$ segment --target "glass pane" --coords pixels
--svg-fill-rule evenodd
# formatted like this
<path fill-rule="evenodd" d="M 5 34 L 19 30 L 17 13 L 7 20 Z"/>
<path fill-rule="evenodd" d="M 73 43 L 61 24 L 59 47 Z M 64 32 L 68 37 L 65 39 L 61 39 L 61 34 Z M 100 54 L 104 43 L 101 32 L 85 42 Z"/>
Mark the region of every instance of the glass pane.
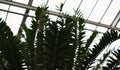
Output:
<path fill-rule="evenodd" d="M 56 21 L 57 17 L 58 16 L 50 15 L 49 14 L 49 18 L 53 21 Z"/>
<path fill-rule="evenodd" d="M 101 22 L 105 24 L 110 25 L 114 19 L 116 15 L 120 9 L 120 1 L 116 0 L 113 0 L 112 4 L 111 5 L 106 14 Z"/>
<path fill-rule="evenodd" d="M 4 4 L 0 3 L 0 9 L 8 10 L 9 5 Z"/>
<path fill-rule="evenodd" d="M 85 19 L 87 19 L 94 5 L 96 1 L 97 0 L 84 0 L 80 8 L 80 9 L 82 12 Z"/>
<path fill-rule="evenodd" d="M 28 15 L 33 16 L 35 16 L 35 11 L 31 10 L 30 10 Z"/>
<path fill-rule="evenodd" d="M 91 24 L 86 23 L 85 26 L 86 29 L 95 30 L 96 28 L 96 26 Z"/>
<path fill-rule="evenodd" d="M 98 26 L 96 30 L 100 32 L 105 33 L 107 30 L 107 28 L 102 27 Z"/>
<path fill-rule="evenodd" d="M 22 20 L 23 16 L 14 14 L 13 13 L 9 13 L 6 21 L 8 25 L 8 27 L 9 25 L 15 36 L 17 33 Z"/>
<path fill-rule="evenodd" d="M 44 6 L 46 4 L 47 0 L 38 0 L 40 1 L 36 0 L 33 0 L 32 6 L 36 6 L 37 7 L 43 4 Z"/>
<path fill-rule="evenodd" d="M 11 11 L 24 14 L 25 13 L 25 9 L 19 7 L 11 6 L 10 7 L 10 11 Z"/>
<path fill-rule="evenodd" d="M 11 0 L 13 1 L 25 4 L 29 4 L 28 3 L 29 0 Z"/>
<path fill-rule="evenodd" d="M 120 29 L 120 19 L 116 27 L 119 27 Z"/>
<path fill-rule="evenodd" d="M 58 6 L 62 3 L 64 3 L 64 0 L 56 0 L 58 1 L 53 0 L 49 0 L 48 5 L 46 6 L 50 7 L 48 9 L 53 11 L 57 11 L 56 8 L 56 6 Z"/>
<path fill-rule="evenodd" d="M 2 20 L 5 20 L 7 12 L 0 11 L 0 18 L 2 18 Z"/>
<path fill-rule="evenodd" d="M 94 21 L 99 22 L 106 9 L 110 2 L 110 0 L 98 0 L 98 2 L 90 17 L 89 19 Z"/>
<path fill-rule="evenodd" d="M 32 17 L 31 19 L 31 17 L 27 17 L 25 24 L 29 27 L 31 26 Z"/>
<path fill-rule="evenodd" d="M 71 1 L 67 0 L 66 1 L 66 2 L 63 8 L 63 12 L 65 13 L 69 13 L 70 15 L 74 15 L 74 10 L 73 9 L 77 10 L 76 9 L 78 8 L 80 1 L 81 0 L 69 0 Z"/>

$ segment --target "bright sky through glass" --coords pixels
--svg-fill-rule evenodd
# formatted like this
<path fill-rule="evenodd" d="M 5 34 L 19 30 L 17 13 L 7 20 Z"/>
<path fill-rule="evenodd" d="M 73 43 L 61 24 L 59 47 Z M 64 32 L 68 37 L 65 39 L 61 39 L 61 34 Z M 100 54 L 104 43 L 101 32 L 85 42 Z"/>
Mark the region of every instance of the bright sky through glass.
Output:
<path fill-rule="evenodd" d="M 0 11 L 0 19 L 2 17 L 3 20 L 5 20 L 7 12 Z"/>
<path fill-rule="evenodd" d="M 8 7 L 10 6 L 0 3 L 0 9 L 8 10 Z"/>
<path fill-rule="evenodd" d="M 39 0 L 33 0 L 32 6 L 36 6 L 36 7 L 41 5 L 45 5 L 47 1 L 48 1 L 47 7 L 48 6 L 49 8 L 48 9 L 53 11 L 57 11 L 58 12 L 56 9 L 56 6 L 61 5 L 59 4 L 63 3 L 65 2 L 64 6 L 63 8 L 63 12 L 66 13 L 70 13 L 68 14 L 72 15 L 74 14 L 74 10 L 72 9 L 77 9 L 79 5 L 79 8 L 82 11 L 83 15 L 84 18 L 90 20 L 98 22 L 100 22 L 101 17 L 103 17 L 101 21 L 101 23 L 109 25 L 111 25 L 111 24 L 119 10 L 120 10 L 120 1 L 118 0 L 69 0 L 71 1 L 67 0 L 66 1 L 66 2 L 64 1 L 66 0 L 41 0 L 37 1 Z M 16 29 L 17 31 L 22 20 L 22 16 L 16 14 L 8 13 L 8 18 L 6 15 L 7 13 L 2 11 L 0 11 L 0 17 L 3 18 L 4 21 L 6 18 L 7 17 L 7 21 L 6 21 L 11 28 L 12 26 L 12 31 L 15 32 L 16 32 L 15 34 L 17 34 L 17 32 Z M 102 32 L 104 32 L 108 29 L 101 27 L 96 27 L 95 25 L 87 24 L 85 26 L 86 29 L 94 30 L 97 29 L 95 30 Z M 10 11 L 24 14 L 25 13 L 25 9 L 13 6 L 10 6 L 10 10 L 9 8 Z M 10 5 L 2 4 L 0 2 L 0 9 L 8 10 L 9 6 Z M 25 4 L 28 4 L 29 0 L 11 0 L 13 1 Z M 28 22 L 25 24 L 30 25 L 30 20 L 31 22 L 30 18 L 27 18 L 26 22 Z M 34 16 L 34 11 L 29 10 L 31 11 L 27 14 L 30 15 Z M 57 19 L 56 18 L 56 16 L 52 16 L 51 14 L 50 18 L 53 20 Z M 109 5 L 111 1 L 111 4 L 107 11 L 106 10 Z M 120 27 L 120 24 L 118 24 L 117 27 Z M 78 4 L 82 4 L 80 5 Z M 96 7 L 95 5 L 96 3 Z M 94 9 L 92 8 L 94 7 Z M 104 12 L 106 11 L 106 13 Z M 88 17 L 89 15 L 89 19 Z M 92 10 L 93 9 L 93 12 Z M 104 14 L 105 13 L 105 16 Z"/>
<path fill-rule="evenodd" d="M 72 1 L 66 0 L 66 2 L 63 8 L 63 12 L 65 13 L 69 13 L 70 15 L 74 15 L 74 10 L 72 9 L 75 9 L 75 11 L 78 7 L 81 1 L 77 0 L 70 0 Z"/>
<path fill-rule="evenodd" d="M 120 27 L 120 19 L 117 26 L 118 27 Z"/>
<path fill-rule="evenodd" d="M 29 0 L 11 0 L 13 1 L 25 4 L 29 4 L 28 3 Z"/>
<path fill-rule="evenodd" d="M 23 16 L 14 14 L 13 13 L 9 13 L 6 21 L 7 23 L 10 27 L 14 34 L 15 36 L 17 33 L 22 20 Z"/>
<path fill-rule="evenodd" d="M 25 9 L 13 6 L 10 6 L 10 11 L 11 11 L 24 14 L 25 10 Z"/>

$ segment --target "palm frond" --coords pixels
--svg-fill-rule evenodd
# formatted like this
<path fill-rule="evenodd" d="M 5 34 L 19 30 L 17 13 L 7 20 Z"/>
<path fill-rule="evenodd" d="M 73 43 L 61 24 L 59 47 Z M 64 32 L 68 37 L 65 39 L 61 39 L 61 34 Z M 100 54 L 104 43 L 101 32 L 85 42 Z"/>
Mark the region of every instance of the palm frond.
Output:
<path fill-rule="evenodd" d="M 110 30 L 110 32 L 105 32 L 107 33 L 103 34 L 102 38 L 101 38 L 99 43 L 93 46 L 95 47 L 90 51 L 93 52 L 88 54 L 89 58 L 88 60 L 90 64 L 96 59 L 96 58 L 103 50 L 104 49 L 113 42 L 119 39 L 120 37 L 120 36 L 117 31 L 113 30 Z"/>
<path fill-rule="evenodd" d="M 74 52 L 71 53 L 70 51 L 74 49 L 72 48 L 74 48 L 72 43 L 74 40 L 72 39 L 72 35 L 74 35 L 70 32 L 72 32 L 72 27 L 73 25 L 67 18 L 65 23 L 62 21 L 57 20 L 57 22 L 53 22 L 49 23 L 49 28 L 46 29 L 45 36 L 45 47 L 47 47 L 49 51 L 50 55 L 51 56 L 47 58 L 51 59 L 50 64 L 48 65 L 53 68 L 49 68 L 52 69 L 64 69 L 65 67 L 71 70 L 72 69 L 73 59 L 74 55 L 73 54 Z M 51 66 L 50 65 L 51 63 L 53 65 Z M 65 25 L 61 25 L 61 23 L 63 24 Z M 69 23 L 71 24 L 68 24 Z"/>
<path fill-rule="evenodd" d="M 90 37 L 90 38 L 87 39 L 86 46 L 85 44 L 86 49 L 89 49 L 90 46 L 97 35 L 99 33 L 96 31 L 94 31 Z"/>
<path fill-rule="evenodd" d="M 90 46 L 98 33 L 96 30 L 94 33 L 93 31 L 93 33 L 90 37 L 90 39 L 89 37 L 86 43 L 83 43 L 85 41 L 82 41 L 82 39 L 83 37 L 84 39 L 84 32 L 83 34 L 80 41 L 81 41 L 83 42 L 82 43 L 86 45 L 84 47 L 81 43 L 79 50 L 80 48 L 79 53 L 78 57 L 79 56 L 78 58 L 80 60 L 76 62 L 79 62 L 77 69 L 78 68 L 81 70 L 89 69 L 88 68 L 89 62 L 87 62 L 88 56 L 87 54 L 90 53 L 89 50 Z M 82 32 L 84 29 L 81 29 Z M 81 28 L 83 28 L 82 26 Z"/>
<path fill-rule="evenodd" d="M 110 59 L 106 61 L 108 61 L 107 66 L 103 67 L 104 70 L 110 69 L 113 70 L 119 70 L 120 69 L 119 64 L 120 66 L 120 50 L 116 50 L 118 51 L 115 51 L 112 53 L 115 57 L 116 58 L 109 56 Z"/>
<path fill-rule="evenodd" d="M 110 51 L 108 52 L 103 54 L 103 57 L 99 59 L 98 59 L 97 63 L 98 62 L 95 66 L 93 66 L 92 70 L 95 70 L 102 69 L 102 66 L 103 64 L 110 55 Z"/>
<path fill-rule="evenodd" d="M 23 70 L 23 66 L 22 63 L 23 65 L 22 59 L 21 48 L 23 47 L 22 42 L 21 43 L 19 39 L 16 38 L 18 37 L 13 36 L 13 34 L 9 27 L 8 27 L 4 21 L 0 20 L 0 50 L 1 54 L 0 52 L 1 59 L 0 57 L 1 61 L 2 62 L 6 62 L 4 63 L 3 63 L 2 67 L 3 65 L 5 69 L 14 70 Z"/>
<path fill-rule="evenodd" d="M 23 51 L 26 52 L 27 50 L 26 56 L 27 54 L 26 60 L 28 69 L 35 70 L 39 69 L 38 68 L 38 64 L 39 66 L 40 64 L 37 60 L 41 55 L 38 53 L 42 52 L 37 50 L 41 50 L 37 48 L 41 48 L 44 46 L 40 46 L 43 44 L 39 44 L 37 43 L 42 43 L 43 41 L 44 35 L 43 37 L 44 32 L 43 34 L 44 30 L 44 28 L 46 24 L 47 22 L 48 24 L 49 19 L 47 14 L 45 14 L 45 13 L 47 9 L 47 8 L 40 7 L 42 8 L 38 7 L 35 13 L 35 18 L 32 19 L 32 21 L 31 28 L 27 28 L 27 26 L 26 25 L 22 25 L 23 29 L 25 32 L 26 45 L 26 49 Z M 36 54 L 37 53 L 39 54 Z M 32 59 L 29 59 L 30 58 Z"/>

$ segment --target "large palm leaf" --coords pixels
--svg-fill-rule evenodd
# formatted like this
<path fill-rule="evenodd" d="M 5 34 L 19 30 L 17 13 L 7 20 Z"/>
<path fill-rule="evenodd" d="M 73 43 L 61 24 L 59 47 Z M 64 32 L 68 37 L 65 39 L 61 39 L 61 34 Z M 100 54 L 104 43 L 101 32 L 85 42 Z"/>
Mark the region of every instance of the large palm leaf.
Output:
<path fill-rule="evenodd" d="M 115 51 L 112 53 L 115 57 L 110 56 L 109 55 L 110 59 L 106 61 L 108 61 L 107 66 L 104 66 L 103 69 L 105 70 L 109 70 L 107 69 L 112 70 L 119 70 L 120 69 L 119 64 L 120 66 L 120 50 L 116 50 L 118 51 Z"/>
<path fill-rule="evenodd" d="M 117 32 L 119 31 L 111 30 L 103 34 L 102 38 L 101 38 L 99 43 L 93 46 L 95 47 L 91 50 L 92 54 L 89 54 L 90 60 L 90 61 L 94 61 L 97 56 L 106 48 L 108 47 L 114 42 L 119 39 L 120 39 L 120 34 Z M 110 52 L 109 54 L 109 52 L 105 52 L 105 55 L 103 56 L 104 58 L 100 61 L 101 64 L 105 62 L 106 58 L 109 57 Z M 108 69 L 110 69 L 109 67 Z M 105 56 L 106 57 L 104 57 L 104 56 Z M 102 62 L 101 63 L 101 61 L 102 61 Z M 100 66 L 100 65 L 99 64 L 99 66 Z M 95 68 L 95 70 L 96 70 L 96 69 Z"/>
<path fill-rule="evenodd" d="M 28 58 L 32 58 L 26 62 L 30 62 L 26 64 L 34 64 L 32 65 L 28 65 L 28 67 L 32 67 L 29 69 L 48 69 L 52 70 L 59 69 L 65 69 L 65 68 L 70 70 L 77 64 L 75 63 L 74 62 L 74 58 L 78 59 L 76 57 L 76 53 L 79 54 L 79 53 L 75 50 L 79 48 L 80 51 L 80 46 L 83 44 L 82 39 L 84 36 L 83 25 L 84 27 L 83 21 L 84 21 L 80 16 L 78 21 L 75 19 L 77 18 L 66 15 L 66 17 L 64 18 L 59 17 L 59 19 L 55 21 L 50 21 L 47 14 L 43 13 L 46 12 L 46 8 L 40 8 L 38 7 L 36 11 L 36 15 L 34 19 L 32 21 L 32 25 L 30 29 L 25 26 L 27 25 L 23 25 L 23 28 L 26 34 L 25 35 L 27 36 L 25 36 L 28 52 Z M 77 32 L 78 30 L 79 32 L 79 33 Z"/>
<path fill-rule="evenodd" d="M 4 21 L 0 20 L 0 62 L 1 60 L 0 65 L 3 67 L 0 67 L 4 70 L 8 69 L 9 70 L 23 70 L 23 64 L 22 66 L 23 62 L 21 60 L 23 59 L 21 51 L 22 47 L 23 49 L 24 44 L 18 39 L 16 38 L 18 37 L 13 36 L 13 34 L 8 26 L 6 26 L 6 23 Z"/>

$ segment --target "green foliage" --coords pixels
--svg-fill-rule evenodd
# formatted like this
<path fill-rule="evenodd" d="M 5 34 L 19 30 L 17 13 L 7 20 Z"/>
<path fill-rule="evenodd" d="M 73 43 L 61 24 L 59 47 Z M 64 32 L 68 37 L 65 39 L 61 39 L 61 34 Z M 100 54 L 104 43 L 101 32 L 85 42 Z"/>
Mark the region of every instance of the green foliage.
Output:
<path fill-rule="evenodd" d="M 24 45 L 19 39 L 16 38 L 18 37 L 13 36 L 13 34 L 10 29 L 6 24 L 4 21 L 0 20 L 0 58 L 1 56 L 0 61 L 1 61 L 0 64 L 2 69 L 4 70 L 8 69 L 6 70 L 23 70 L 22 65 L 23 67 L 22 63 L 23 63 L 22 61 L 23 57 L 22 59 L 22 54 L 21 49 L 23 49 Z"/>
<path fill-rule="evenodd" d="M 119 64 L 120 66 L 120 50 L 118 48 L 118 50 L 113 52 L 113 55 L 116 57 L 113 57 L 109 56 L 110 59 L 106 61 L 108 61 L 107 66 L 104 66 L 103 69 L 106 70 L 110 69 L 111 70 L 119 70 L 120 69 Z"/>
<path fill-rule="evenodd" d="M 102 55 L 104 56 L 97 61 L 99 61 L 96 66 L 94 66 L 92 70 L 96 70 L 101 69 L 102 66 L 101 66 L 106 60 L 108 56 L 109 58 L 110 52 L 111 51 L 108 52 Z"/>
<path fill-rule="evenodd" d="M 45 13 L 48 12 L 46 7 L 38 7 L 35 13 L 35 17 L 32 19 L 32 23 L 30 28 L 28 27 L 24 24 L 21 25 L 22 29 L 21 35 L 13 36 L 13 34 L 8 26 L 7 26 L 5 22 L 0 19 L 0 69 L 5 70 L 26 70 L 24 69 L 31 70 L 57 70 L 55 69 L 62 70 L 88 70 L 95 61 L 96 59 L 105 48 L 109 45 L 116 40 L 120 38 L 120 36 L 117 31 L 111 30 L 110 32 L 106 32 L 100 40 L 101 41 L 97 44 L 93 46 L 93 49 L 90 48 L 91 45 L 98 33 L 97 31 L 94 31 L 92 35 L 85 42 L 83 39 L 85 36 L 84 25 L 84 20 L 80 11 L 75 11 L 75 15 L 73 16 L 65 15 L 65 17 L 63 17 L 59 16 L 56 21 L 54 21 L 50 20 L 49 16 L 50 15 Z M 103 59 L 100 60 L 100 64 L 96 65 L 95 69 L 93 70 L 97 70 L 104 62 L 109 55 L 109 51 L 107 54 L 107 51 L 105 55 L 104 53 Z M 112 59 L 107 62 L 111 62 L 112 66 L 115 64 L 116 64 L 116 60 L 114 62 L 114 58 L 110 57 Z M 113 53 L 118 59 L 117 61 L 119 61 L 119 52 L 120 51 Z M 61 4 L 59 12 L 60 11 L 62 11 L 62 6 Z M 26 40 L 23 42 L 22 40 L 21 42 L 21 38 Z M 108 66 L 109 68 L 109 64 L 107 64 Z M 19 36 L 24 35 L 21 37 Z"/>

